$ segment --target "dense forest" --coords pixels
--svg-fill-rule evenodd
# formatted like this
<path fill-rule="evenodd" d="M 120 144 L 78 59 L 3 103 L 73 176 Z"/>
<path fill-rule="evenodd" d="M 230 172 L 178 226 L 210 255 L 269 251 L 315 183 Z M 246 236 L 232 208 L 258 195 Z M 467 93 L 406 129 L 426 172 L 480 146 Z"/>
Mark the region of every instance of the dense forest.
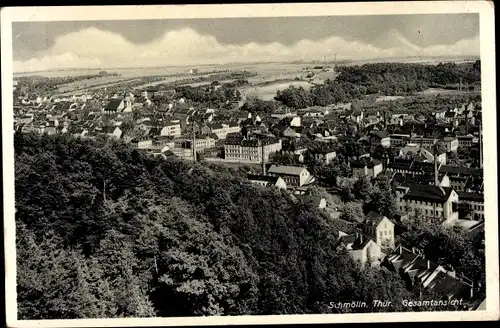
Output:
<path fill-rule="evenodd" d="M 412 296 L 397 275 L 379 269 L 359 269 L 336 240 L 338 235 L 327 214 L 308 204 L 295 201 L 285 191 L 255 186 L 244 182 L 245 170 L 153 158 L 116 141 L 106 140 L 85 141 L 63 136 L 45 136 L 23 134 L 15 136 L 17 271 L 18 312 L 21 319 L 79 318 L 258 314 L 325 313 L 338 310 L 329 308 L 329 302 L 387 300 L 393 301 L 394 307 L 357 309 L 364 312 L 410 310 L 402 308 L 401 301 Z"/>
<path fill-rule="evenodd" d="M 342 102 L 347 102 L 365 97 L 366 95 L 379 93 L 389 96 L 399 96 L 408 95 L 425 90 L 431 87 L 452 88 L 456 90 L 461 78 L 463 84 L 469 87 L 480 83 L 480 60 L 472 64 L 441 63 L 437 65 L 407 64 L 401 63 L 385 63 L 367 64 L 359 66 L 346 66 L 338 67 L 339 75 L 333 80 L 328 80 L 322 85 L 318 85 L 308 90 L 292 87 L 282 91 L 278 91 L 275 99 L 292 108 L 304 108 L 315 105 L 322 106 Z"/>

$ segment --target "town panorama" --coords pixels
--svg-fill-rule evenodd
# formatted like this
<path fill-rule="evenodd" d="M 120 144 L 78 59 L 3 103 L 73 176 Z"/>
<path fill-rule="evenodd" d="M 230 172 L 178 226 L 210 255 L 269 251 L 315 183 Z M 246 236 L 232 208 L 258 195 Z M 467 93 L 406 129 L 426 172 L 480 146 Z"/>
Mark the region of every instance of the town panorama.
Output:
<path fill-rule="evenodd" d="M 481 71 L 478 43 L 478 15 L 445 14 L 397 18 L 346 18 L 338 27 L 333 19 L 269 18 L 264 22 L 216 19 L 214 25 L 189 21 L 185 27 L 163 23 L 119 22 L 19 23 L 13 25 L 15 71 L 13 76 L 18 318 L 23 319 L 51 319 L 389 312 L 442 311 L 471 311 L 483 308 L 485 300 L 484 201 Z M 285 37 L 282 26 L 309 27 L 310 36 L 299 34 Z M 424 21 L 441 30 L 423 29 L 415 36 L 409 26 Z M 162 40 L 160 26 L 168 26 Z M 373 27 L 378 37 L 366 34 Z"/>

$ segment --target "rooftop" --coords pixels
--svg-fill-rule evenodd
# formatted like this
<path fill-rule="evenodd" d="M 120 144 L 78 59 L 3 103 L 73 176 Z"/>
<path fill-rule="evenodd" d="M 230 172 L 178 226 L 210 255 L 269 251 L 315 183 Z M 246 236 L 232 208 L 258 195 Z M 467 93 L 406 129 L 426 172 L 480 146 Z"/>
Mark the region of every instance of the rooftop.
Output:
<path fill-rule="evenodd" d="M 279 166 L 272 164 L 268 171 L 269 173 L 280 174 L 289 175 L 300 176 L 303 171 L 307 169 L 303 167 L 291 166 Z"/>
<path fill-rule="evenodd" d="M 263 175 L 248 174 L 247 176 L 248 180 L 259 181 L 264 181 L 268 182 L 272 184 L 276 184 L 277 180 L 278 182 L 279 177 Z"/>
<path fill-rule="evenodd" d="M 484 202 L 484 195 L 482 194 L 470 192 L 460 191 L 457 192 L 460 200 L 466 200 L 478 202 Z"/>
<path fill-rule="evenodd" d="M 453 189 L 449 187 L 440 187 L 432 185 L 418 184 L 410 184 L 409 186 L 410 188 L 404 197 L 404 199 L 408 199 L 442 204 L 446 202 L 449 198 L 451 193 L 452 193 Z"/>

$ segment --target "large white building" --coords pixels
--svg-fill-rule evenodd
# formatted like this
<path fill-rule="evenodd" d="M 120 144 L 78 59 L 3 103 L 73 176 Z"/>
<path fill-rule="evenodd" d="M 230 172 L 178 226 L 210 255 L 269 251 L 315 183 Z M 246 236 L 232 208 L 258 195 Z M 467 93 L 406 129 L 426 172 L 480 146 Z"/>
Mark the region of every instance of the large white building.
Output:
<path fill-rule="evenodd" d="M 457 206 L 459 202 L 459 197 L 456 191 L 449 187 L 445 187 L 421 184 L 410 184 L 396 187 L 396 203 L 398 210 L 413 216 L 432 217 L 439 218 L 442 223 L 453 224 L 458 220 L 458 211 Z"/>
<path fill-rule="evenodd" d="M 179 138 L 174 141 L 174 145 L 171 150 L 177 157 L 188 160 L 193 160 L 193 140 L 188 138 Z M 194 144 L 196 152 L 198 153 L 206 150 L 215 148 L 215 139 L 208 136 L 204 136 L 195 139 L 195 143 Z"/>
<path fill-rule="evenodd" d="M 267 173 L 272 176 L 277 176 L 282 178 L 286 182 L 287 186 L 302 187 L 300 186 L 306 185 L 314 181 L 314 177 L 307 169 L 303 167 L 291 166 L 275 165 L 273 164 L 269 169 Z"/>
<path fill-rule="evenodd" d="M 225 160 L 231 160 L 262 163 L 264 154 L 264 162 L 268 162 L 270 155 L 282 149 L 281 139 L 272 137 L 268 137 L 261 140 L 257 139 L 248 139 L 242 136 L 231 138 L 226 140 L 224 146 Z"/>

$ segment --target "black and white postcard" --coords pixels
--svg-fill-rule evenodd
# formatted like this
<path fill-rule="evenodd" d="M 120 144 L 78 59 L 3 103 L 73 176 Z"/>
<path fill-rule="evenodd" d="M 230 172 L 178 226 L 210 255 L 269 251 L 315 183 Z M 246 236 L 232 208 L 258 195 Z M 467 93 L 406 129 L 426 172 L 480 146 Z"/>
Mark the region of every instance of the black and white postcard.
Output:
<path fill-rule="evenodd" d="M 15 327 L 62 327 L 363 322 L 495 320 L 499 318 L 497 173 L 494 12 L 492 3 L 486 1 L 426 2 L 124 6 L 3 8 L 1 12 L 4 224 L 8 326 Z"/>

